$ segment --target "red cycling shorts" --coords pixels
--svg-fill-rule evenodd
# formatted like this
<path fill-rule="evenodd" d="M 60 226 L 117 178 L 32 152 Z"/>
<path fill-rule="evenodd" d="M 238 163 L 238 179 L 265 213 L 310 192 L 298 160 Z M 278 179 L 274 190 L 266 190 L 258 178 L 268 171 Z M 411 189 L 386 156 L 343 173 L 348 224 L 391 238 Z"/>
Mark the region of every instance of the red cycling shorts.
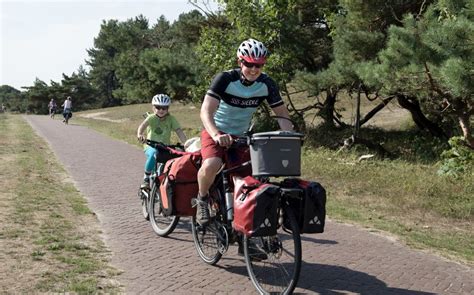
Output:
<path fill-rule="evenodd" d="M 225 152 L 224 148 L 218 145 L 212 138 L 206 130 L 207 129 L 203 129 L 201 132 L 201 150 L 202 159 L 204 160 L 210 158 L 217 157 L 222 159 L 224 156 Z"/>
<path fill-rule="evenodd" d="M 220 158 L 227 162 L 228 168 L 233 167 L 242 163 L 250 160 L 250 155 L 248 147 L 227 149 L 218 145 L 204 128 L 201 132 L 201 153 L 203 161 L 206 159 L 216 157 Z M 244 172 L 244 174 L 251 174 L 247 168 L 247 172 Z"/>

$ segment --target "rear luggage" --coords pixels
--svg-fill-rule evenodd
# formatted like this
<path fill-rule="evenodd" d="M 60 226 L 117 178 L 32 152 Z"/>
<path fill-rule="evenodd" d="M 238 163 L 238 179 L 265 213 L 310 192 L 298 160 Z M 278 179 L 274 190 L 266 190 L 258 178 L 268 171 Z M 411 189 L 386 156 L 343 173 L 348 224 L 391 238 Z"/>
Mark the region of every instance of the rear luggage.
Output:
<path fill-rule="evenodd" d="M 168 216 L 176 215 L 177 216 L 194 216 L 197 210 L 191 206 L 191 199 L 195 197 L 198 193 L 197 173 L 201 162 L 201 157 L 199 153 L 193 153 L 191 154 L 185 154 L 180 157 L 168 160 L 165 165 L 163 172 L 159 177 L 160 185 L 160 193 L 163 212 L 163 215 Z"/>
<path fill-rule="evenodd" d="M 292 198 L 289 200 L 290 206 L 293 210 L 296 216 L 300 229 L 300 233 L 323 233 L 324 231 L 326 212 L 326 191 L 318 182 L 311 182 L 299 179 L 285 179 L 283 183 L 283 187 L 290 188 L 297 188 L 301 189 L 300 194 L 297 198 Z"/>
<path fill-rule="evenodd" d="M 264 184 L 250 176 L 243 178 L 234 177 L 234 217 L 233 228 L 237 231 L 247 236 L 268 236 L 275 235 L 277 231 L 278 219 L 278 201 L 279 187 L 271 184 Z"/>

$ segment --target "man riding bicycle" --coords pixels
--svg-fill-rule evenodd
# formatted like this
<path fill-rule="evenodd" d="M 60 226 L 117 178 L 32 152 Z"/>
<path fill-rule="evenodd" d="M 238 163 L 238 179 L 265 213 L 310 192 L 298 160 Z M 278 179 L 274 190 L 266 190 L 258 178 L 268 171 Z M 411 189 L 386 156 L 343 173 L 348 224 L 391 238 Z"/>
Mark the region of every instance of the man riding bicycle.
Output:
<path fill-rule="evenodd" d="M 208 205 L 208 200 L 209 189 L 222 165 L 226 148 L 230 147 L 235 136 L 242 136 L 249 126 L 253 115 L 260 104 L 266 101 L 277 116 L 289 119 L 289 113 L 279 93 L 279 89 L 275 81 L 262 71 L 269 53 L 263 43 L 253 39 L 249 39 L 242 42 L 237 50 L 238 68 L 223 72 L 215 76 L 205 96 L 201 108 L 200 115 L 204 128 L 201 133 L 201 152 L 203 160 L 198 173 L 198 179 L 199 191 L 197 199 L 197 209 L 196 220 L 202 226 L 209 224 L 210 216 Z M 290 120 L 279 120 L 280 129 L 292 131 L 293 127 Z"/>
<path fill-rule="evenodd" d="M 63 109 L 63 114 L 64 120 L 63 118 L 63 123 L 68 124 L 68 120 L 72 117 L 72 103 L 71 98 L 72 97 L 68 96 L 61 106 L 65 109 Z"/>

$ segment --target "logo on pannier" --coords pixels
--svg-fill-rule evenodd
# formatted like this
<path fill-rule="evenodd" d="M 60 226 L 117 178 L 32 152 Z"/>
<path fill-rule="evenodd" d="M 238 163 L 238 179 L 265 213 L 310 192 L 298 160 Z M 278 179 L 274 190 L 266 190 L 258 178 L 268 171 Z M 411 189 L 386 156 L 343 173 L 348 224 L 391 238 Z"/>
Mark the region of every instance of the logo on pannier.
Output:
<path fill-rule="evenodd" d="M 314 218 L 309 221 L 309 224 L 315 224 L 320 225 L 321 223 L 321 222 L 316 215 Z"/>
<path fill-rule="evenodd" d="M 286 167 L 288 166 L 289 162 L 288 160 L 282 160 L 282 163 L 283 167 L 287 168 Z"/>
<path fill-rule="evenodd" d="M 261 223 L 260 228 L 264 228 L 268 227 L 266 228 L 271 228 L 272 226 L 270 221 L 267 217 L 262 224 Z"/>

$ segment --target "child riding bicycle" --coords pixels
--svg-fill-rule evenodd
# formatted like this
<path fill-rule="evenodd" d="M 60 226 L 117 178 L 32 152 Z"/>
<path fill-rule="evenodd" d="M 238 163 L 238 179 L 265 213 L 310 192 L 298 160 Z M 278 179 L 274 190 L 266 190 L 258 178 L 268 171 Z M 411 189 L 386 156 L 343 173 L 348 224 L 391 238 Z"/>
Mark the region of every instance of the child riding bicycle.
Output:
<path fill-rule="evenodd" d="M 138 140 L 143 143 L 148 139 L 165 144 L 170 144 L 171 131 L 175 131 L 181 143 L 184 144 L 186 140 L 186 136 L 182 130 L 180 125 L 174 116 L 169 113 L 169 109 L 171 102 L 171 98 L 165 94 L 157 94 L 152 99 L 152 107 L 153 113 L 147 116 L 137 129 L 137 136 Z M 159 151 L 151 146 L 144 144 L 144 152 L 146 156 L 146 161 L 144 167 L 144 174 L 142 188 L 150 188 L 150 176 L 152 172 L 154 172 L 156 165 L 155 155 Z"/>

